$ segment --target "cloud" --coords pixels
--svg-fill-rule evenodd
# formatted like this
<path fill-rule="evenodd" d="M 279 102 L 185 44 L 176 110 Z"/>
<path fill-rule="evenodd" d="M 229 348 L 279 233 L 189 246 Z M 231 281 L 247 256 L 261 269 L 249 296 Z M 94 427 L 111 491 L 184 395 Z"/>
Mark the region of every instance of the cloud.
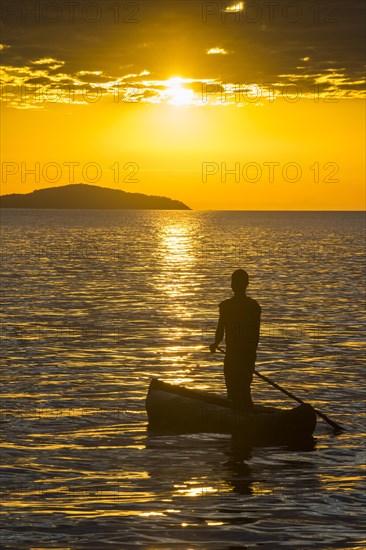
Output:
<path fill-rule="evenodd" d="M 286 96 L 298 86 L 302 97 L 311 97 L 314 92 L 326 95 L 335 90 L 338 98 L 360 97 L 364 60 L 359 46 L 363 31 L 363 11 L 360 0 L 334 3 L 327 10 L 325 5 L 314 15 L 314 3 L 307 0 L 297 0 L 296 5 L 303 16 L 291 24 L 286 19 L 286 13 L 290 19 L 297 10 L 283 10 L 280 2 L 249 2 L 234 0 L 223 2 L 208 2 L 207 18 L 203 18 L 196 2 L 171 2 L 140 0 L 136 23 L 122 24 L 127 14 L 121 9 L 120 20 L 116 20 L 116 11 L 103 7 L 103 16 L 93 26 L 79 17 L 72 26 L 66 17 L 51 26 L 28 18 L 26 26 L 16 17 L 11 17 L 1 47 L 3 66 L 0 83 L 6 90 L 4 102 L 22 109 L 34 104 L 38 108 L 48 107 L 44 102 L 32 100 L 32 93 L 38 89 L 47 96 L 57 96 L 59 102 L 87 104 L 82 90 L 94 90 L 103 100 L 164 103 L 173 95 L 179 101 L 197 105 L 215 104 L 219 106 L 233 104 L 242 106 L 248 99 L 254 103 L 257 90 L 262 102 L 267 99 L 266 88 L 272 85 L 276 98 L 287 85 Z M 172 74 L 182 77 L 176 89 L 166 90 L 173 85 L 167 81 Z M 16 87 L 25 86 L 30 93 L 26 98 L 22 97 Z M 202 102 L 202 89 L 209 87 L 208 102 Z M 250 5 L 258 7 L 258 21 Z M 68 95 L 72 88 L 71 101 Z"/>
<path fill-rule="evenodd" d="M 52 58 L 48 57 L 50 58 L 43 58 L 29 61 L 32 65 L 41 66 L 44 68 L 48 68 L 54 70 L 55 70 L 65 65 L 65 61 L 60 60 Z"/>
<path fill-rule="evenodd" d="M 227 55 L 228 53 L 228 51 L 223 48 L 215 47 L 213 48 L 207 49 L 206 52 L 209 55 Z"/>
<path fill-rule="evenodd" d="M 226 12 L 230 12 L 228 13 L 235 12 L 240 12 L 244 10 L 244 2 L 239 2 L 232 5 L 228 6 L 223 10 Z"/>
<path fill-rule="evenodd" d="M 202 94 L 201 90 L 204 80 L 184 78 L 179 77 L 160 80 L 145 80 L 151 72 L 145 69 L 137 73 L 110 74 L 100 70 L 82 70 L 69 73 L 56 73 L 51 69 L 55 59 L 46 57 L 31 62 L 31 66 L 17 67 L 6 65 L 0 70 L 1 100 L 11 107 L 20 109 L 33 108 L 45 108 L 48 103 L 85 104 L 94 103 L 104 98 L 121 103 L 150 103 L 154 104 L 165 103 L 180 105 L 186 104 L 195 105 L 202 104 Z"/>
<path fill-rule="evenodd" d="M 221 106 L 234 105 L 241 107 L 250 104 L 262 105 L 266 101 L 273 101 L 285 94 L 287 98 L 314 98 L 314 89 L 319 97 L 333 101 L 342 98 L 361 98 L 366 96 L 362 84 L 362 74 L 357 75 L 347 72 L 346 68 L 333 66 L 319 69 L 306 65 L 310 69 L 304 74 L 303 67 L 299 67 L 299 72 L 291 72 L 280 74 L 272 84 L 249 81 L 236 82 L 231 80 L 225 82 L 220 79 L 205 76 L 192 78 L 178 76 L 166 79 L 153 78 L 145 79 L 151 72 L 146 69 L 139 72 L 111 73 L 100 70 L 81 70 L 74 72 L 55 72 L 52 68 L 56 62 L 63 66 L 66 62 L 49 57 L 45 57 L 31 62 L 30 66 L 21 67 L 4 65 L 0 71 L 1 98 L 3 102 L 14 108 L 45 108 L 48 103 L 60 103 L 84 105 L 102 100 L 107 100 L 120 103 L 140 103 L 200 106 Z"/>
<path fill-rule="evenodd" d="M 144 70 L 139 73 L 129 73 L 121 77 L 121 80 L 127 80 L 144 76 L 150 75 L 150 71 L 146 70 Z"/>
<path fill-rule="evenodd" d="M 57 63 L 59 63 L 62 65 L 66 62 L 62 61 L 52 58 L 40 58 L 42 59 L 31 60 L 30 62 L 34 65 L 49 65 Z"/>
<path fill-rule="evenodd" d="M 156 101 L 164 101 L 158 85 L 145 85 L 142 81 L 161 82 L 174 72 L 182 77 L 195 77 L 195 82 L 184 82 L 182 86 L 194 89 L 196 96 L 203 81 L 230 88 L 231 83 L 239 83 L 243 90 L 252 82 L 264 88 L 264 83 L 272 83 L 277 88 L 295 81 L 305 94 L 311 93 L 311 85 L 327 86 L 326 82 L 315 82 L 331 67 L 345 78 L 333 76 L 333 81 L 337 83 L 340 98 L 347 91 L 347 98 L 354 92 L 357 97 L 364 67 L 363 53 L 359 46 L 363 37 L 363 3 L 359 0 L 323 3 L 300 0 L 294 2 L 248 2 L 236 0 L 205 2 L 198 8 L 196 2 L 168 2 L 161 0 L 139 0 L 138 4 L 131 2 L 131 10 L 112 10 L 108 2 L 99 2 L 102 10 L 101 16 L 93 25 L 84 18 L 81 3 L 75 2 L 75 21 L 70 25 L 69 8 L 63 9 L 60 20 L 50 24 L 46 22 L 41 9 L 39 17 L 29 14 L 26 25 L 19 14 L 9 15 L 1 53 L 4 69 L 1 82 L 5 84 L 23 85 L 27 79 L 50 78 L 45 88 L 73 86 L 78 96 L 84 85 L 99 86 L 107 98 L 114 90 L 126 88 L 140 87 L 135 99 L 154 97 Z M 134 4 L 138 7 L 134 23 L 129 22 Z M 288 19 L 293 19 L 297 12 L 302 16 L 291 24 Z M 203 16 L 202 5 L 207 7 L 205 19 Z"/>

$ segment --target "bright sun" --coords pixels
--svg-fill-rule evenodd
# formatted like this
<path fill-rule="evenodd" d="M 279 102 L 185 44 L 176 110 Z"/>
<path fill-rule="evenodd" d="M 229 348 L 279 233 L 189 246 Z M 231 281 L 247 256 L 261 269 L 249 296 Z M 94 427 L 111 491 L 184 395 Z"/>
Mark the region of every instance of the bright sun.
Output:
<path fill-rule="evenodd" d="M 180 77 L 173 77 L 166 81 L 167 88 L 166 89 L 166 96 L 169 104 L 176 105 L 187 105 L 193 103 L 194 93 L 193 89 L 186 88 L 182 85 L 187 81 Z"/>

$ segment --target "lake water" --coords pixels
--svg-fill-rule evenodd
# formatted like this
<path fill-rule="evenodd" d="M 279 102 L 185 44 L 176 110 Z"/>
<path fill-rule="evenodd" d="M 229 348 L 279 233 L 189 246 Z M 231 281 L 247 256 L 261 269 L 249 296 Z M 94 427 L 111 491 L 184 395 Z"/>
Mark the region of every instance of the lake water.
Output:
<path fill-rule="evenodd" d="M 155 549 L 295 548 L 365 548 L 364 423 L 364 278 L 364 217 L 362 213 L 127 211 L 6 210 L 2 212 L 2 350 L 2 511 L 3 515 L 2 548 L 73 549 L 137 548 Z M 215 332 L 219 302 L 230 296 L 230 274 L 238 266 L 248 270 L 251 279 L 248 293 L 262 305 L 262 327 L 257 369 L 348 428 L 336 437 L 327 424 L 319 420 L 313 448 L 253 447 L 222 434 L 158 435 L 148 432 L 144 401 L 151 376 L 223 394 L 222 355 L 206 352 Z M 255 378 L 252 394 L 256 402 L 284 406 L 293 406 L 283 394 Z"/>

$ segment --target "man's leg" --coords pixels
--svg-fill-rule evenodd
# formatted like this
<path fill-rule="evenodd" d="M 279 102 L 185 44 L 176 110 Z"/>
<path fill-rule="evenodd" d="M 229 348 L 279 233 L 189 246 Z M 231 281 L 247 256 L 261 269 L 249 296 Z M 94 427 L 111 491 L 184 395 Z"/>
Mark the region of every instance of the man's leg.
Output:
<path fill-rule="evenodd" d="M 243 393 L 243 398 L 244 406 L 246 409 L 250 409 L 253 407 L 253 403 L 251 395 L 251 385 L 253 377 L 253 373 L 248 370 L 247 370 L 243 372 L 242 379 L 240 385 L 240 386 L 243 390 L 242 395 Z"/>
<path fill-rule="evenodd" d="M 253 376 L 252 370 L 245 365 L 238 365 L 231 361 L 226 361 L 225 359 L 224 368 L 225 380 L 227 389 L 228 397 L 231 400 L 239 407 L 244 409 L 248 409 L 252 408 L 253 404 L 251 397 L 251 392 L 250 388 Z"/>

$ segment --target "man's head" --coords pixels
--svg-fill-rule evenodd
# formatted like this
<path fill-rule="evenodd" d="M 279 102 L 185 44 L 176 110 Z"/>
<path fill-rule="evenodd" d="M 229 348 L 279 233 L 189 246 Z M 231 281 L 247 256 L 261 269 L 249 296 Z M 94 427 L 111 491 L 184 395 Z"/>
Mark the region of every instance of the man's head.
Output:
<path fill-rule="evenodd" d="M 231 286 L 234 293 L 242 291 L 245 291 L 249 283 L 249 277 L 247 272 L 242 269 L 238 269 L 233 272 L 231 278 Z"/>

